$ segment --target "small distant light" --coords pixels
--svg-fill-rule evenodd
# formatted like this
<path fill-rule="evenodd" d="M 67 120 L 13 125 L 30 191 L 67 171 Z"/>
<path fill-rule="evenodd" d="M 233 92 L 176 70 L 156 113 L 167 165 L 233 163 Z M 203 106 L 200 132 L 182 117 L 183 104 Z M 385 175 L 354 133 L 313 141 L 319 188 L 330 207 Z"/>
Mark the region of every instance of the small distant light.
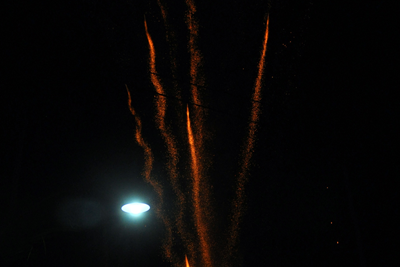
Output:
<path fill-rule="evenodd" d="M 339 241 L 337 241 L 337 244 L 339 244 Z"/>
<path fill-rule="evenodd" d="M 328 190 L 328 187 L 327 188 Z"/>
<path fill-rule="evenodd" d="M 333 222 L 330 223 L 333 224 Z"/>
<path fill-rule="evenodd" d="M 121 207 L 121 210 L 127 213 L 134 214 L 140 214 L 149 210 L 150 208 L 150 206 L 144 203 L 130 203 Z"/>

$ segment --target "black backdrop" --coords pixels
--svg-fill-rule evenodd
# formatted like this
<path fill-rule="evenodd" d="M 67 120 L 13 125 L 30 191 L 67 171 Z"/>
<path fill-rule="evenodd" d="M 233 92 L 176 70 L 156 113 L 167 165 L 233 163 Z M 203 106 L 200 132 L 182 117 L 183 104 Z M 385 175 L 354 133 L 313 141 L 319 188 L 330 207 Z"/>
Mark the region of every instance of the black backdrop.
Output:
<path fill-rule="evenodd" d="M 377 266 L 388 266 L 389 256 L 395 253 L 389 242 L 394 223 L 394 188 L 392 184 L 396 172 L 394 144 L 395 113 L 393 101 L 395 64 L 394 7 L 385 1 L 355 4 L 343 3 L 315 3 L 308 1 L 203 1 L 198 3 L 199 41 L 204 60 L 204 72 L 207 88 L 203 93 L 209 116 L 208 127 L 213 133 L 213 146 L 209 148 L 215 159 L 210 171 L 215 190 L 216 207 L 223 210 L 227 205 L 227 188 L 233 187 L 237 164 L 239 143 L 244 139 L 250 106 L 251 91 L 256 75 L 267 10 L 270 14 L 270 31 L 264 76 L 262 111 L 251 173 L 247 189 L 246 214 L 243 222 L 237 264 L 241 266 L 267 265 L 274 266 Z M 151 211 L 140 223 L 130 224 L 119 217 L 117 208 L 132 192 L 152 203 L 156 201 L 155 193 L 140 175 L 144 163 L 142 150 L 134 141 L 135 122 L 128 109 L 125 83 L 131 89 L 134 105 L 143 120 L 144 134 L 161 160 L 163 145 L 154 125 L 153 93 L 148 70 L 148 49 L 143 22 L 145 14 L 156 47 L 159 72 L 166 84 L 170 83 L 168 52 L 163 21 L 156 2 L 113 1 L 94 1 L 70 2 L 57 1 L 49 3 L 14 3 L 6 8 L 4 63 L 2 138 L 3 158 L 1 195 L 2 199 L 1 254 L 5 265 L 60 266 L 99 265 L 120 266 L 170 266 L 161 256 L 162 224 Z M 179 85 L 188 89 L 187 31 L 184 22 L 185 4 L 167 3 L 171 27 L 175 28 Z M 162 162 L 155 164 L 155 173 L 161 176 Z M 177 101 L 171 98 L 169 103 L 172 107 Z"/>

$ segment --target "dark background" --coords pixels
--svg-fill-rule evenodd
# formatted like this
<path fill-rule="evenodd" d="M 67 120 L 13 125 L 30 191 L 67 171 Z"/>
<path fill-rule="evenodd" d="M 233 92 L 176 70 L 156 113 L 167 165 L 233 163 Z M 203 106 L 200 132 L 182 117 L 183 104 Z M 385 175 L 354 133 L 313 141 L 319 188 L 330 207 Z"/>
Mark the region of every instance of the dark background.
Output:
<path fill-rule="evenodd" d="M 369 1 L 356 4 L 334 2 L 278 1 L 198 1 L 199 44 L 204 60 L 203 71 L 207 87 L 202 91 L 208 113 L 207 128 L 213 133 L 209 152 L 213 157 L 210 178 L 214 188 L 214 200 L 222 225 L 237 170 L 240 147 L 244 139 L 251 105 L 250 101 L 265 29 L 266 13 L 270 13 L 270 30 L 264 75 L 262 109 L 255 152 L 247 192 L 247 210 L 243 221 L 237 266 L 389 266 L 396 252 L 391 237 L 395 228 L 395 179 L 398 175 L 394 145 L 395 112 L 393 79 L 397 66 L 394 6 L 388 1 Z M 121 204 L 132 196 L 156 205 L 157 199 L 152 187 L 144 182 L 141 174 L 144 164 L 143 152 L 134 139 L 135 121 L 128 108 L 125 84 L 130 87 L 134 106 L 143 121 L 143 135 L 155 152 L 155 175 L 162 180 L 164 159 L 162 139 L 155 128 L 153 103 L 154 93 L 148 70 L 148 48 L 143 21 L 145 15 L 157 51 L 157 70 L 167 86 L 172 84 L 164 24 L 156 1 L 55 1 L 50 2 L 15 2 L 6 8 L 3 59 L 5 64 L 2 95 L 2 150 L 4 154 L 1 176 L 1 266 L 172 266 L 162 258 L 161 243 L 164 232 L 163 225 L 151 209 L 141 220 L 129 221 L 118 212 Z M 179 84 L 183 93 L 189 91 L 187 40 L 187 30 L 184 22 L 185 4 L 181 3 L 166 3 L 171 28 L 175 31 Z M 170 97 L 168 104 L 172 107 L 186 104 Z M 171 116 L 168 121 L 179 125 L 179 119 Z M 172 203 L 174 195 L 163 200 Z"/>

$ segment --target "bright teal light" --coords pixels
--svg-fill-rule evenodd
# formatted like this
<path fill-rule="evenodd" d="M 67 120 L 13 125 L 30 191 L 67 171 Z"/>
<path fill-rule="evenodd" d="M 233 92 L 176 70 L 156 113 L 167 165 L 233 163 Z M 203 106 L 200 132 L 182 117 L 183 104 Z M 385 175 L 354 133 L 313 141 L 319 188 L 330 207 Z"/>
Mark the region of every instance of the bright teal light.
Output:
<path fill-rule="evenodd" d="M 126 204 L 121 207 L 121 210 L 127 213 L 133 214 L 137 215 L 147 211 L 150 209 L 150 206 L 146 204 L 142 203 L 128 203 L 130 204 Z"/>

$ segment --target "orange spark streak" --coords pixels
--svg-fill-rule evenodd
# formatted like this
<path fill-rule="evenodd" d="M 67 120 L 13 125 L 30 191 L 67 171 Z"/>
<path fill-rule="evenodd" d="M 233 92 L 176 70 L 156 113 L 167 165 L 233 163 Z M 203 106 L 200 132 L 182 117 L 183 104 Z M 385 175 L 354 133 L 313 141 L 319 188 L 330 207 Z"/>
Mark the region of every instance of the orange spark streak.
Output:
<path fill-rule="evenodd" d="M 190 267 L 189 264 L 188 260 L 186 255 L 185 254 L 185 259 L 186 267 Z"/>
<path fill-rule="evenodd" d="M 191 164 L 193 179 L 193 199 L 195 222 L 196 229 L 200 240 L 200 245 L 201 251 L 205 265 L 211 267 L 211 259 L 209 251 L 208 238 L 208 232 L 205 221 L 203 208 L 200 194 L 201 184 L 201 174 L 198 157 L 196 150 L 195 141 L 192 130 L 189 113 L 189 109 L 187 106 L 187 127 L 191 156 Z"/>
<path fill-rule="evenodd" d="M 245 145 L 242 151 L 242 162 L 241 169 L 238 176 L 237 187 L 235 198 L 233 202 L 230 232 L 230 238 L 228 241 L 227 251 L 225 254 L 227 258 L 231 256 L 236 245 L 238 236 L 239 224 L 243 215 L 243 205 L 245 196 L 244 187 L 248 179 L 249 166 L 252 156 L 255 144 L 255 137 L 257 129 L 257 123 L 259 119 L 260 109 L 261 93 L 263 70 L 264 72 L 265 56 L 267 47 L 269 28 L 269 16 L 268 16 L 264 39 L 263 48 L 258 66 L 258 75 L 255 82 L 250 120 L 249 125 L 249 131 Z"/>

